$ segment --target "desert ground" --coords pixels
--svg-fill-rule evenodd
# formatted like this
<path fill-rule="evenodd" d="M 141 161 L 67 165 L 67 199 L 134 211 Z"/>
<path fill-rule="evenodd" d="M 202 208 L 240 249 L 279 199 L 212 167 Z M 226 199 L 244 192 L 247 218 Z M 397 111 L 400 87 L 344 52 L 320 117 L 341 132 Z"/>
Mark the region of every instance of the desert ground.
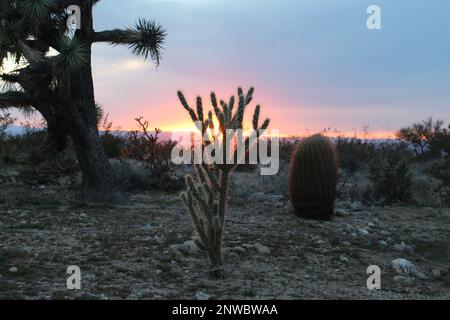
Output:
<path fill-rule="evenodd" d="M 336 217 L 330 222 L 305 221 L 295 215 L 286 196 L 272 192 L 259 191 L 250 193 L 231 193 L 224 245 L 225 279 L 216 279 L 209 277 L 207 260 L 192 242 L 194 233 L 189 216 L 178 195 L 153 191 L 134 193 L 126 206 L 109 206 L 87 205 L 76 200 L 76 187 L 70 180 L 75 178 L 67 177 L 54 181 L 30 181 L 18 176 L 2 174 L 0 190 L 0 299 L 450 299 L 450 209 L 410 206 L 368 206 L 358 202 L 337 200 Z M 71 291 L 66 286 L 68 265 L 80 266 L 82 274 L 82 289 Z M 381 290 L 367 290 L 367 267 L 377 264 L 381 269 Z M 396 259 L 406 259 L 415 266 L 410 270 L 395 270 L 391 262 Z M 248 179 L 249 173 L 235 172 L 234 183 L 239 185 L 239 179 Z"/>

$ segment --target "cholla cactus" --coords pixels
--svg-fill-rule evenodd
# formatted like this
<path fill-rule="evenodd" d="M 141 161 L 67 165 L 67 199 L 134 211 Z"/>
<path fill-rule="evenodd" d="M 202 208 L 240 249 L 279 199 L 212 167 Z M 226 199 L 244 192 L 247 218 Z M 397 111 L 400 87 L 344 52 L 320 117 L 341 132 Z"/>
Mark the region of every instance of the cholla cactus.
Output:
<path fill-rule="evenodd" d="M 195 165 L 196 171 L 196 176 L 186 175 L 186 183 L 187 189 L 180 195 L 191 216 L 193 224 L 198 234 L 197 244 L 207 255 L 210 261 L 213 274 L 217 276 L 223 275 L 223 263 L 222 246 L 227 205 L 229 175 L 235 168 L 237 164 L 226 164 L 225 158 L 222 165 L 215 163 L 211 165 L 201 164 Z M 211 103 L 216 117 L 219 123 L 219 132 L 216 132 L 213 120 L 213 112 L 209 111 L 207 116 L 205 117 L 201 96 L 196 99 L 196 111 L 190 107 L 181 91 L 178 92 L 178 96 L 183 106 L 188 112 L 192 120 L 198 125 L 198 129 L 202 132 L 202 150 L 211 143 L 217 142 L 223 146 L 227 140 L 227 130 L 243 129 L 243 123 L 245 111 L 253 98 L 254 89 L 252 87 L 245 96 L 243 90 L 239 87 L 236 112 L 234 112 L 236 99 L 233 95 L 227 103 L 221 99 L 219 107 L 215 93 L 211 93 Z M 259 127 L 260 106 L 258 105 L 255 110 L 253 118 L 253 130 L 266 130 L 269 124 L 269 119 L 265 120 L 263 124 Z M 245 142 L 247 151 L 251 147 L 247 138 Z M 205 134 L 210 128 L 209 138 L 205 138 Z M 236 160 L 236 150 L 233 155 Z"/>

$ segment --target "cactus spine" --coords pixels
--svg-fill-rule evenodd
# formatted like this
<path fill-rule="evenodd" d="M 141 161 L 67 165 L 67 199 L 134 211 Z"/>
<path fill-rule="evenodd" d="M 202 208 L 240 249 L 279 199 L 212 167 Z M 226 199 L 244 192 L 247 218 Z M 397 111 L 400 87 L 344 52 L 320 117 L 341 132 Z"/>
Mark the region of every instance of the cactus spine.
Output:
<path fill-rule="evenodd" d="M 337 189 L 338 173 L 337 156 L 335 147 L 331 140 L 323 135 L 318 134 L 307 138 L 300 142 L 296 148 L 292 156 L 289 178 L 289 191 L 292 203 L 296 213 L 300 216 L 307 219 L 322 220 L 330 220 L 334 214 L 334 206 Z"/>
<path fill-rule="evenodd" d="M 195 177 L 191 175 L 186 175 L 186 190 L 181 194 L 181 198 L 188 209 L 194 226 L 198 235 L 197 244 L 207 255 L 210 261 L 213 275 L 218 276 L 223 276 L 223 262 L 222 247 L 227 206 L 229 174 L 235 169 L 236 165 L 228 164 L 224 160 L 223 164 L 206 165 L 206 164 L 195 165 Z M 252 100 L 254 89 L 250 89 L 246 95 L 239 87 L 237 100 L 234 96 L 230 98 L 229 104 L 222 100 L 218 103 L 215 93 L 211 93 L 211 102 L 215 116 L 219 120 L 220 131 L 216 132 L 213 122 L 213 114 L 212 110 L 205 117 L 202 99 L 198 97 L 196 103 L 196 111 L 189 105 L 182 92 L 178 92 L 179 99 L 184 108 L 189 114 L 193 122 L 201 124 L 199 129 L 202 133 L 202 149 L 217 140 L 222 146 L 227 140 L 227 129 L 243 129 L 244 112 Z M 253 118 L 253 126 L 255 130 L 266 130 L 269 124 L 268 118 L 259 127 L 260 106 L 257 106 Z M 209 128 L 211 137 L 207 141 L 204 134 Z M 237 108 L 235 108 L 235 101 L 237 101 Z M 245 145 L 248 146 L 248 140 Z"/>

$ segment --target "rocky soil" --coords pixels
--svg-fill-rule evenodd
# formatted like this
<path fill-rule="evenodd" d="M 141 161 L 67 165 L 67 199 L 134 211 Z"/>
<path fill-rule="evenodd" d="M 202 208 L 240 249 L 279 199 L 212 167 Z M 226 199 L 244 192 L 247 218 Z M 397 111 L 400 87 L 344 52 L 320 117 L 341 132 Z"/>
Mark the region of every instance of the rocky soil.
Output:
<path fill-rule="evenodd" d="M 404 207 L 367 207 L 358 202 L 338 201 L 336 218 L 330 222 L 305 221 L 295 216 L 286 198 L 282 194 L 258 192 L 250 194 L 233 193 L 230 203 L 225 242 L 226 277 L 222 281 L 209 278 L 207 261 L 191 240 L 194 235 L 187 212 L 176 194 L 153 192 L 135 194 L 128 205 L 116 207 L 86 205 L 74 200 L 74 192 L 63 183 L 51 185 L 32 185 L 13 180 L 3 180 L 0 189 L 0 299 L 450 299 L 450 208 Z M 82 290 L 69 291 L 66 286 L 67 268 L 70 264 L 81 267 L 82 279 Z M 381 268 L 381 290 L 367 290 L 367 268 L 374 264 Z"/>

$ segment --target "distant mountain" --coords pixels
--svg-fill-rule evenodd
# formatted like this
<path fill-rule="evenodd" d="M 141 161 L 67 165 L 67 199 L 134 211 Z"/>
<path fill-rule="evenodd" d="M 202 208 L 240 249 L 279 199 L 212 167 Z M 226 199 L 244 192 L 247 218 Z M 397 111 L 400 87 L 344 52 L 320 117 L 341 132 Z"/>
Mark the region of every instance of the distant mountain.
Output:
<path fill-rule="evenodd" d="M 6 133 L 9 135 L 17 135 L 21 134 L 25 131 L 25 127 L 21 126 L 11 126 L 7 128 Z"/>
<path fill-rule="evenodd" d="M 24 133 L 26 129 L 24 126 L 11 126 L 6 130 L 7 134 L 12 135 L 16 135 Z M 379 138 L 371 138 L 367 139 L 361 139 L 364 141 L 369 141 L 376 144 L 381 144 L 381 143 L 398 141 L 399 140 L 388 138 L 381 139 Z M 169 131 L 164 131 L 159 134 L 160 140 L 169 140 L 173 138 L 173 132 Z M 129 131 L 120 130 L 112 131 L 112 133 L 115 135 L 124 137 L 128 135 Z M 297 140 L 301 140 L 303 137 L 298 137 L 292 136 L 294 137 L 280 138 L 281 140 L 293 142 Z M 177 132 L 175 137 L 180 136 L 186 136 L 190 134 L 190 132 Z M 151 134 L 154 134 L 154 131 L 150 131 Z M 336 140 L 336 137 L 331 139 Z M 40 129 L 35 129 L 38 130 Z"/>

